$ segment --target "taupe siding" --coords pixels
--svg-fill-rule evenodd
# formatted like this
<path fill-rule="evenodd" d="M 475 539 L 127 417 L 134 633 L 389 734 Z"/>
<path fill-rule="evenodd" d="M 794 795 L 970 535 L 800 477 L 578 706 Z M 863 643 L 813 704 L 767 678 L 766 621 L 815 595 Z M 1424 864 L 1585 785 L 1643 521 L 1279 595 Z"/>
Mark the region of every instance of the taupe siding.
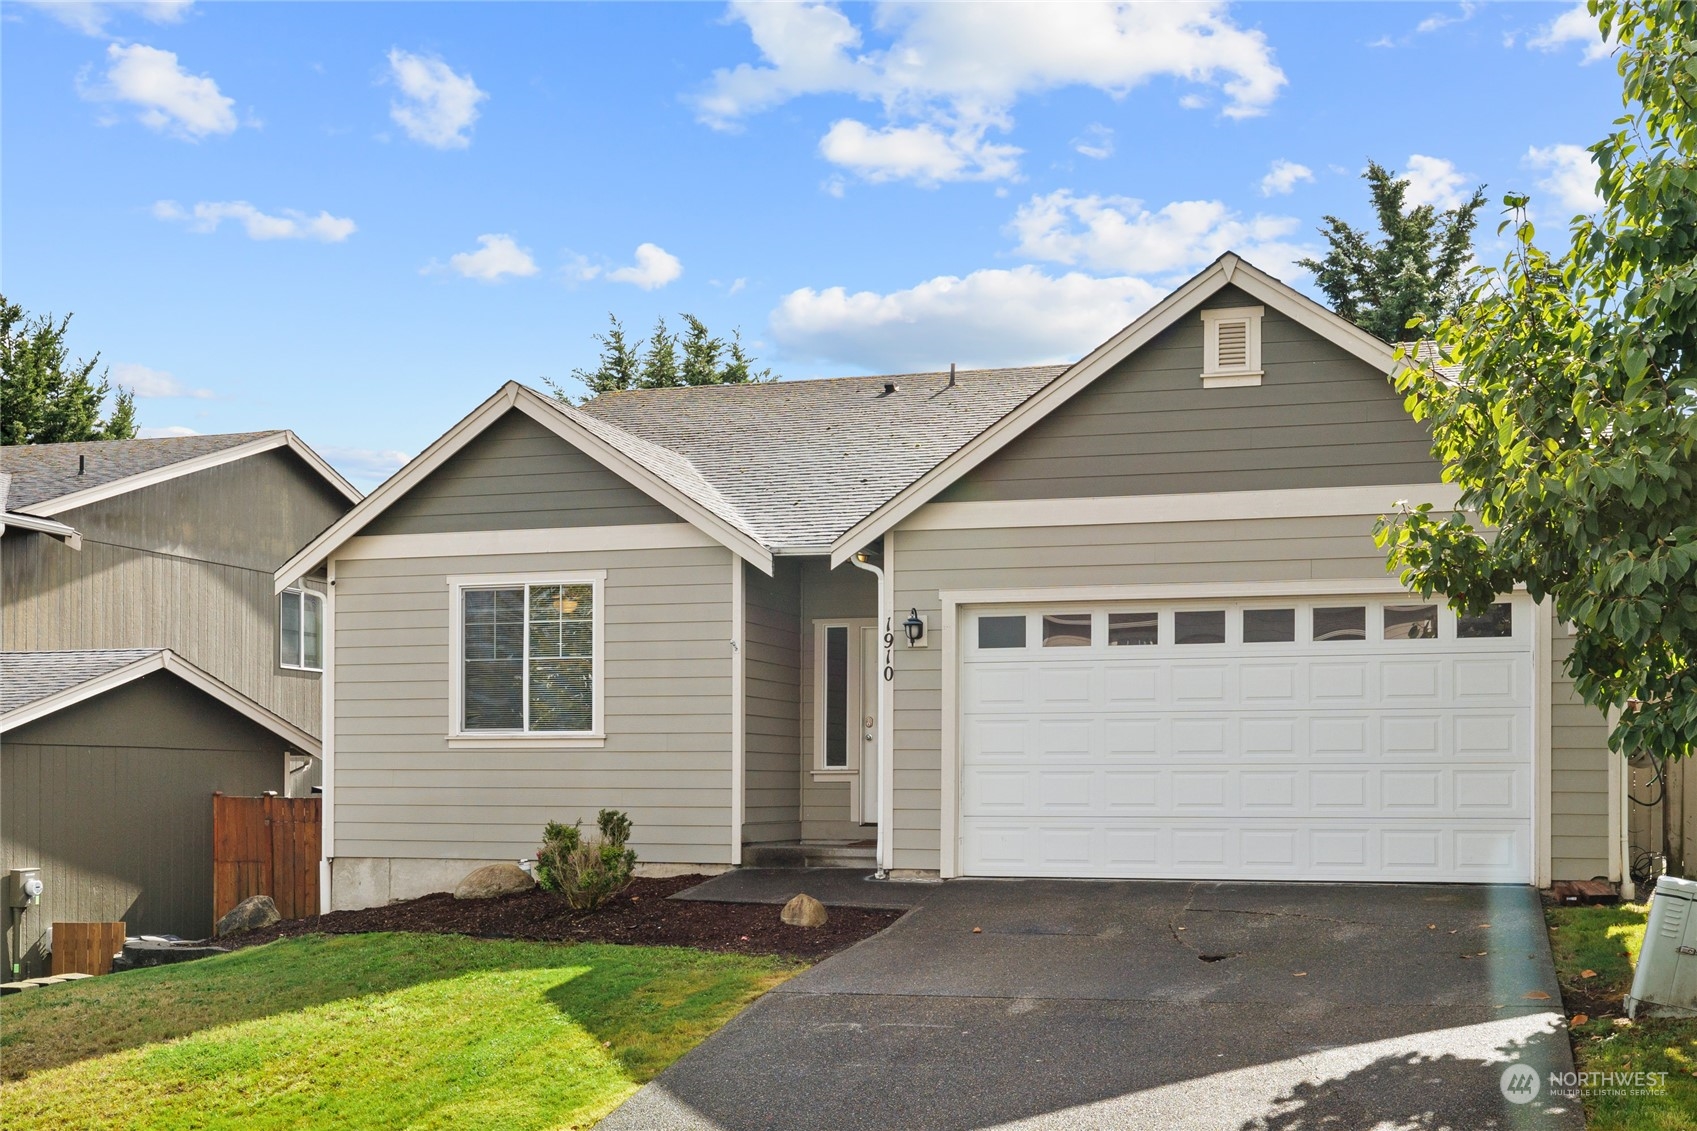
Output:
<path fill-rule="evenodd" d="M 1037 588 L 1148 583 L 1267 582 L 1341 578 L 1383 579 L 1384 558 L 1371 539 L 1372 518 L 1328 518 L 1222 521 L 1109 526 L 937 531 L 898 530 L 896 537 L 896 608 L 914 607 L 931 615 L 934 635 L 941 642 L 940 591 L 994 588 Z M 941 787 L 941 646 L 923 650 L 897 649 L 895 732 L 895 865 L 904 868 L 938 868 Z M 1553 711 L 1553 836 L 1555 878 L 1587 878 L 1607 871 L 1607 764 L 1601 754 L 1602 720 L 1558 685 Z M 1554 651 L 1558 663 L 1566 637 L 1558 629 Z"/>
<path fill-rule="evenodd" d="M 1588 879 L 1609 874 L 1609 774 L 1613 755 L 1607 748 L 1607 720 L 1578 697 L 1564 666 L 1573 644 L 1564 626 L 1557 620 L 1552 627 L 1551 793 L 1552 879 Z"/>
<path fill-rule="evenodd" d="M 525 413 L 515 410 L 505 414 L 361 531 L 367 535 L 647 524 L 683 521 L 678 516 L 556 435 Z"/>
<path fill-rule="evenodd" d="M 745 592 L 744 661 L 745 721 L 745 812 L 743 839 L 748 843 L 791 841 L 800 838 L 800 733 L 801 563 L 793 558 L 778 558 L 773 578 L 744 563 Z"/>
<path fill-rule="evenodd" d="M 1437 482 L 1439 467 L 1430 457 L 1427 431 L 1410 417 L 1385 376 L 1289 318 L 1269 309 L 1262 322 L 1264 382 L 1258 387 L 1201 388 L 1203 327 L 1197 314 L 1188 315 L 938 496 L 940 501 L 1081 497 Z M 1204 302 L 1205 307 L 1259 305 L 1233 287 Z"/>
<path fill-rule="evenodd" d="M 322 709 L 318 674 L 285 670 L 278 665 L 277 615 L 272 572 L 350 506 L 292 452 L 274 450 L 121 495 L 57 516 L 84 534 L 81 552 L 38 533 L 7 531 L 0 554 L 0 646 L 10 650 L 166 647 L 315 735 Z"/>
<path fill-rule="evenodd" d="M 170 933 L 204 938 L 212 925 L 212 792 L 251 796 L 284 787 L 284 741 L 166 673 L 157 673 L 7 734 L 0 741 L 0 870 L 40 866 L 45 887 L 42 905 L 24 914 L 21 939 L 7 930 L 0 948 L 18 946 L 31 974 L 44 972 L 39 937 L 53 921 L 124 921 L 130 933 Z M 0 958 L 8 970 L 13 956 L 5 951 Z"/>
<path fill-rule="evenodd" d="M 859 840 L 869 836 L 869 831 L 850 810 L 850 786 L 844 781 L 815 781 L 812 772 L 814 753 L 814 620 L 875 619 L 877 614 L 877 589 L 873 575 L 848 563 L 830 570 L 827 558 L 803 558 L 802 583 L 802 642 L 800 662 L 801 735 L 801 819 L 803 839 L 823 841 Z"/>
<path fill-rule="evenodd" d="M 645 862 L 727 864 L 730 844 L 730 729 L 731 553 L 720 546 L 682 549 L 338 561 L 336 569 L 335 651 L 334 851 L 339 858 L 514 859 L 532 854 L 546 820 L 592 822 L 603 806 L 627 810 L 634 822 L 633 846 Z M 604 569 L 606 745 L 597 749 L 551 749 L 529 745 L 490 750 L 449 747 L 449 576 L 497 573 L 569 573 Z"/>

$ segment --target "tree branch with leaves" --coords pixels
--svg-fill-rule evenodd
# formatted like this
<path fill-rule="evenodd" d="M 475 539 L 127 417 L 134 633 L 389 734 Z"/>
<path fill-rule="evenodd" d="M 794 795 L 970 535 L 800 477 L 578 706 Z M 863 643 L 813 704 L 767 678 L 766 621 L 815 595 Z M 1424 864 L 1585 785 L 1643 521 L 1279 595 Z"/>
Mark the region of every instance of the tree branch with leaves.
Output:
<path fill-rule="evenodd" d="M 602 350 L 596 368 L 574 370 L 572 376 L 586 387 L 591 398 L 605 393 L 630 390 L 762 382 L 776 379 L 770 369 L 755 369 L 756 361 L 744 348 L 738 331 L 734 331 L 729 341 L 713 335 L 702 320 L 689 313 L 681 314 L 686 327 L 681 334 L 672 332 L 662 316 L 648 338 L 632 342 L 616 315 L 609 314 L 609 330 L 594 336 Z M 545 379 L 556 398 L 570 402 L 572 396 L 558 383 Z"/>
<path fill-rule="evenodd" d="M 0 445 L 39 444 L 134 438 L 137 431 L 133 392 L 119 388 L 109 413 L 101 414 L 113 390 L 105 369 L 95 378 L 100 355 L 86 360 L 72 360 L 65 340 L 71 315 L 57 321 L 51 316 L 29 318 L 21 307 L 0 295 Z"/>

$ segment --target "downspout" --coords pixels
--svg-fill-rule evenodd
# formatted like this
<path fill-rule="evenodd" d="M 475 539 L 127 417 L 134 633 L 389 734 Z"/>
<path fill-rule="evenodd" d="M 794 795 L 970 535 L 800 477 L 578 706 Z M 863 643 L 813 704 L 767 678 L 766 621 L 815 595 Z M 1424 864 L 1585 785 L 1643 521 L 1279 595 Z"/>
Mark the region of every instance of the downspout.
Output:
<path fill-rule="evenodd" d="M 879 771 L 879 784 L 877 804 L 876 879 L 886 879 L 891 866 L 893 841 L 892 818 L 886 799 L 894 795 L 885 785 L 893 781 L 892 748 L 893 670 L 887 662 L 879 664 L 878 709 L 876 746 Z M 860 551 L 850 558 L 854 565 L 873 574 L 877 578 L 879 642 L 886 649 L 886 655 L 893 655 L 893 643 L 890 639 L 893 631 L 893 597 L 889 590 L 889 580 L 883 568 L 871 562 L 867 551 Z"/>

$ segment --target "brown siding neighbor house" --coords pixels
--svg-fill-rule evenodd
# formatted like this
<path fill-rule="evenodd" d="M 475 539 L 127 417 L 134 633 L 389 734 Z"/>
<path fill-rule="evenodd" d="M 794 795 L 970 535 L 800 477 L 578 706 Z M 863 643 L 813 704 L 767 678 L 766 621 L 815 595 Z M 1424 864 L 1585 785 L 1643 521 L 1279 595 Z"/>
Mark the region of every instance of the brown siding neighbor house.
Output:
<path fill-rule="evenodd" d="M 279 589 L 322 571 L 330 583 L 325 840 L 336 907 L 361 906 L 444 888 L 478 863 L 529 856 L 544 820 L 591 820 L 601 806 L 629 810 L 640 857 L 651 867 L 708 870 L 760 862 L 859 863 L 888 875 L 1537 883 L 1621 873 L 1621 767 L 1607 754 L 1604 719 L 1578 704 L 1559 670 L 1564 635 L 1549 609 L 1513 592 L 1477 619 L 1406 592 L 1371 539 L 1375 519 L 1405 501 L 1452 508 L 1457 498 L 1391 384 L 1393 350 L 1233 255 L 1227 254 L 1075 365 L 607 393 L 577 408 L 509 384 L 275 573 Z"/>
<path fill-rule="evenodd" d="M 0 870 L 38 869 L 46 889 L 38 905 L 11 914 L 5 934 L 5 963 L 40 971 L 50 922 L 124 920 L 131 933 L 207 934 L 212 924 L 211 794 L 310 793 L 320 781 L 322 583 L 308 579 L 279 596 L 269 580 L 277 566 L 352 506 L 361 496 L 290 432 L 0 447 L 0 791 Z"/>

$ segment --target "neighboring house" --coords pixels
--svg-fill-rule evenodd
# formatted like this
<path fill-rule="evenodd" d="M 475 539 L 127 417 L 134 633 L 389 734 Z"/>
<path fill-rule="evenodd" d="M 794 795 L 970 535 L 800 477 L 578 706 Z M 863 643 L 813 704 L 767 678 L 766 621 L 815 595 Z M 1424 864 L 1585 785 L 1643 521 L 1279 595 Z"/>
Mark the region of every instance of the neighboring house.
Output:
<path fill-rule="evenodd" d="M 1390 382 L 1393 349 L 1232 255 L 1226 255 L 1073 366 L 611 393 L 576 408 L 510 383 L 276 572 L 279 588 L 322 576 L 330 582 L 325 846 L 335 907 L 363 906 L 448 887 L 475 864 L 530 855 L 545 820 L 591 819 L 601 806 L 630 811 L 636 850 L 648 865 L 710 869 L 874 841 L 876 866 L 897 875 L 1547 882 L 1620 873 L 1621 762 L 1607 753 L 1603 718 L 1578 703 L 1560 670 L 1567 634 L 1521 592 L 1476 619 L 1409 595 L 1387 571 L 1372 525 L 1401 500 L 1453 507 L 1456 497 Z"/>
<path fill-rule="evenodd" d="M 310 792 L 319 781 L 323 594 L 308 583 L 278 596 L 270 583 L 273 570 L 358 501 L 361 495 L 289 431 L 0 448 L 0 792 L 4 792 L 0 868 L 40 867 L 48 890 L 40 906 L 7 922 L 8 962 L 39 959 L 39 935 L 49 922 L 124 919 L 133 932 L 206 933 L 211 927 L 211 793 Z"/>

